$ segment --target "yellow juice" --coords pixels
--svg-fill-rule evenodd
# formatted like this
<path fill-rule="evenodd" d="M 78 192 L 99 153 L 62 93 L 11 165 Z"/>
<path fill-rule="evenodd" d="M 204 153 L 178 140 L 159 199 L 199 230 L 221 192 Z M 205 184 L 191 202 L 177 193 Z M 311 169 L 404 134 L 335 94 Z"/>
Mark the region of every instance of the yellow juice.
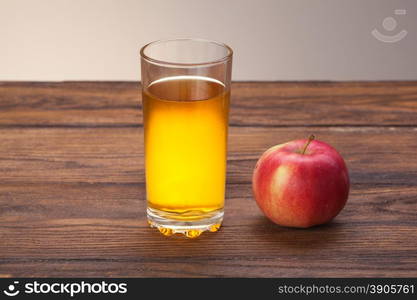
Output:
<path fill-rule="evenodd" d="M 164 78 L 151 84 L 143 93 L 144 128 L 145 132 L 145 157 L 147 198 L 149 207 L 170 213 L 178 214 L 178 218 L 186 218 L 222 209 L 224 205 L 225 189 L 227 134 L 229 103 L 229 93 L 220 82 L 209 78 L 196 76 L 178 76 Z"/>

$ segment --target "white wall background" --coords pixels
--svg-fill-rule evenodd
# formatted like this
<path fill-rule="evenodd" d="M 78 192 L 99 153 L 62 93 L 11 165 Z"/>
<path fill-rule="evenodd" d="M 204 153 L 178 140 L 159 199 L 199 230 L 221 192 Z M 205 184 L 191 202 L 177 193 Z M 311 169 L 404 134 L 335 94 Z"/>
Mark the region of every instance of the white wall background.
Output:
<path fill-rule="evenodd" d="M 237 80 L 362 80 L 417 79 L 417 0 L 211 0 L 26 0 L 0 0 L 0 80 L 139 80 L 139 48 L 147 42 L 159 39 L 179 37 L 197 37 L 221 41 L 230 45 L 235 51 L 233 78 Z M 393 35 L 405 29 L 408 33 L 405 38 L 395 43 L 384 43 L 373 37 L 371 31 L 376 28 L 383 34 Z M 383 28 L 382 21 L 391 15 L 397 22 L 396 28 L 390 31 Z M 406 15 L 394 15 L 394 9 L 406 9 Z"/>

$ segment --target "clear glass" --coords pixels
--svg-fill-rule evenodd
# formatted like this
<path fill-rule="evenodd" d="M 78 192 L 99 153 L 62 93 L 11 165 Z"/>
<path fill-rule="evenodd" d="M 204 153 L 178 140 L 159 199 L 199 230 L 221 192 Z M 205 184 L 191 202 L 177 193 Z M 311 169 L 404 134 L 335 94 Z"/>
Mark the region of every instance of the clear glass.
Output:
<path fill-rule="evenodd" d="M 147 206 L 147 215 L 150 226 L 158 228 L 165 236 L 179 233 L 191 238 L 199 236 L 204 231 L 216 232 L 222 224 L 225 194 L 227 139 L 232 59 L 232 49 L 222 43 L 198 39 L 176 39 L 152 42 L 141 49 L 142 98 L 144 122 Z"/>

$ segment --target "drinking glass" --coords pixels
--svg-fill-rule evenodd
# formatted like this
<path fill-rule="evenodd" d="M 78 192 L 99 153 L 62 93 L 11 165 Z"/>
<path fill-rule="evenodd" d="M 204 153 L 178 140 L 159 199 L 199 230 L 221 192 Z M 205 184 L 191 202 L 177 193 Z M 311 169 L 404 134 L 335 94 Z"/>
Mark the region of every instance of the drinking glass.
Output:
<path fill-rule="evenodd" d="M 215 232 L 220 228 L 224 213 L 227 139 L 232 60 L 233 50 L 228 46 L 218 42 L 199 39 L 175 39 L 157 41 L 147 44 L 140 50 L 141 60 L 142 90 L 144 129 L 147 208 L 147 218 L 151 227 L 156 227 L 163 235 L 182 234 L 191 238 L 199 236 L 204 231 Z"/>

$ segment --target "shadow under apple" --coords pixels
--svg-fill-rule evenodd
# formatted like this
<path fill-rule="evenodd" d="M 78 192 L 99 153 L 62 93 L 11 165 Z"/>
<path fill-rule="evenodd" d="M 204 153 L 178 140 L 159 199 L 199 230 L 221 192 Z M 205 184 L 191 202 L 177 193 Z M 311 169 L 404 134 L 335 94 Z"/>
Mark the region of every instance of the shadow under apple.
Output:
<path fill-rule="evenodd" d="M 346 227 L 344 223 L 339 222 L 335 219 L 328 223 L 308 228 L 293 228 L 280 226 L 272 222 L 263 216 L 256 217 L 250 228 L 253 235 L 265 242 L 273 243 L 282 247 L 292 249 L 323 249 L 330 245 L 334 246 L 337 241 L 342 239 L 346 234 Z"/>

